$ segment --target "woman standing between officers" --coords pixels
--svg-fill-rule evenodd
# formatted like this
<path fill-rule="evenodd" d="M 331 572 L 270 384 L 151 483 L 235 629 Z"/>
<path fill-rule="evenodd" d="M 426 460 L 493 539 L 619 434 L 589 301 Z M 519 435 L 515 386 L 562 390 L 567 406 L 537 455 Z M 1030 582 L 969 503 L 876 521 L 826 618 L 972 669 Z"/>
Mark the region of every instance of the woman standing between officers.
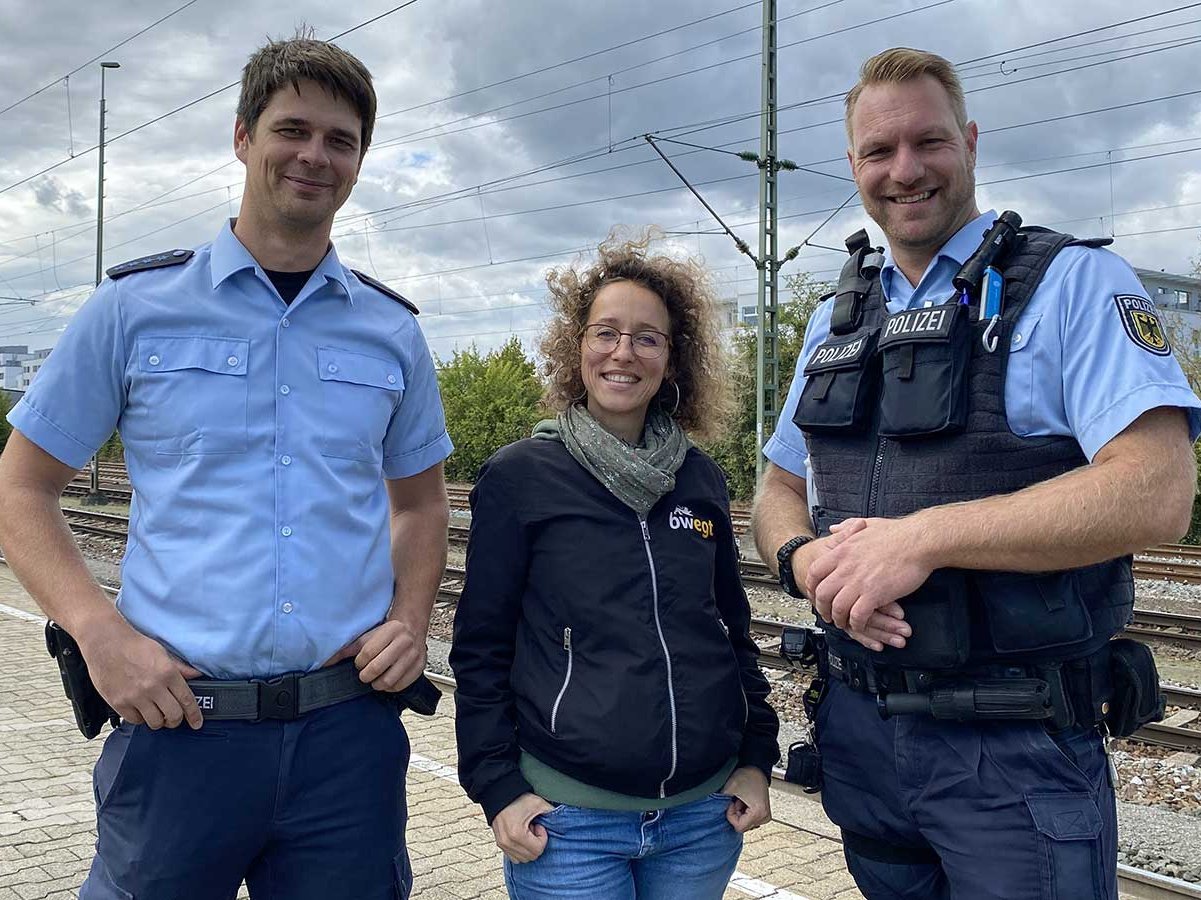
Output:
<path fill-rule="evenodd" d="M 750 609 L 741 584 L 724 474 L 687 436 L 709 437 L 728 416 L 729 396 L 710 291 L 699 265 L 648 254 L 649 237 L 641 241 L 603 243 L 591 268 L 553 270 L 547 278 L 555 317 L 541 344 L 550 377 L 546 400 L 559 416 L 538 424 L 534 436 L 501 449 L 483 465 L 471 496 L 472 518 L 465 587 L 456 613 L 451 661 L 455 674 L 460 779 L 471 798 L 481 804 L 505 858 L 506 885 L 513 899 L 582 897 L 610 900 L 718 900 L 735 868 L 745 831 L 770 820 L 768 789 L 771 766 L 778 759 L 777 720 L 749 633 Z"/>

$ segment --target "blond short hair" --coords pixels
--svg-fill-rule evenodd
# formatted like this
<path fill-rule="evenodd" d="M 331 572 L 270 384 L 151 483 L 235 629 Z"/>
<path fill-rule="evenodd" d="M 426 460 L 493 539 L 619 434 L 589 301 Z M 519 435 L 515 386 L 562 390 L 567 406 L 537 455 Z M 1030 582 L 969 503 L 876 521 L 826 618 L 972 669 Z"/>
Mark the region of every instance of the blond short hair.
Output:
<path fill-rule="evenodd" d="M 854 144 L 851 121 L 855 105 L 864 88 L 872 85 L 902 83 L 926 76 L 932 77 L 939 82 L 948 94 L 956 121 L 961 131 L 966 133 L 968 121 L 963 87 L 952 63 L 940 56 L 930 52 L 900 47 L 883 51 L 867 59 L 861 67 L 859 81 L 847 94 L 845 100 L 845 125 L 849 144 Z"/>

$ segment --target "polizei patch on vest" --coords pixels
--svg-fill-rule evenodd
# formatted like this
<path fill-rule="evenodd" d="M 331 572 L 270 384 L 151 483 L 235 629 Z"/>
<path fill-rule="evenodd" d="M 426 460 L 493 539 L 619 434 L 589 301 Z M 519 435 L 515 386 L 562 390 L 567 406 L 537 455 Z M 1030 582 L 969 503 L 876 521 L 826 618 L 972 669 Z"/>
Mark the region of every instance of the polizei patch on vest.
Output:
<path fill-rule="evenodd" d="M 1114 297 L 1123 326 L 1129 338 L 1138 346 L 1156 355 L 1165 356 L 1171 354 L 1171 347 L 1154 303 L 1149 299 L 1136 295 L 1119 294 Z"/>
<path fill-rule="evenodd" d="M 958 306 L 946 304 L 927 308 L 909 310 L 892 315 L 887 319 L 879 342 L 881 348 L 893 343 L 923 340 L 948 340 Z"/>
<path fill-rule="evenodd" d="M 828 370 L 859 367 L 864 357 L 874 351 L 876 331 L 861 331 L 852 335 L 829 340 L 817 347 L 802 373 L 806 375 Z"/>

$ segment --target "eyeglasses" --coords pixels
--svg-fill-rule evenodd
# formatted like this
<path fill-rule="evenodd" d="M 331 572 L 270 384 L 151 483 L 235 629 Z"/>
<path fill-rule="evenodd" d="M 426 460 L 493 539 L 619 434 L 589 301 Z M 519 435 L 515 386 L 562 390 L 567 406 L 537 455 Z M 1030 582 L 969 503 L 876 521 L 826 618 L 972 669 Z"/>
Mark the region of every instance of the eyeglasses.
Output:
<path fill-rule="evenodd" d="M 644 330 L 632 333 L 621 331 L 611 326 L 602 324 L 595 324 L 585 327 L 585 341 L 590 350 L 597 353 L 612 353 L 618 346 L 623 336 L 629 336 L 634 353 L 641 358 L 650 359 L 661 357 L 669 345 L 669 338 L 662 333 L 654 330 Z"/>

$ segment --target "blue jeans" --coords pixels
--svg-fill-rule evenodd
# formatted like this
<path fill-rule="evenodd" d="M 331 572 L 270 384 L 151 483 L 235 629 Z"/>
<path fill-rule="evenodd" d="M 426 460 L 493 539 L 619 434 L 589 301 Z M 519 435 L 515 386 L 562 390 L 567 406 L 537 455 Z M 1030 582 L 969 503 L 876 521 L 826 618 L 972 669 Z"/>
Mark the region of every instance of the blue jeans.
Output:
<path fill-rule="evenodd" d="M 535 819 L 547 829 L 548 842 L 542 855 L 534 862 L 518 864 L 504 861 L 506 885 L 512 900 L 683 900 L 720 900 L 737 863 L 743 840 L 724 817 L 732 798 L 723 794 L 712 794 L 707 798 L 670 809 L 648 812 L 607 811 L 562 805 Z"/>
<path fill-rule="evenodd" d="M 233 900 L 244 878 L 253 900 L 394 900 L 410 896 L 412 876 L 405 845 L 405 772 L 409 756 L 409 742 L 394 706 L 369 695 L 314 711 L 294 721 L 214 721 L 193 732 L 187 725 L 156 731 L 124 723 L 108 737 L 93 776 L 98 822 L 97 854 L 79 896 L 85 900 Z"/>

